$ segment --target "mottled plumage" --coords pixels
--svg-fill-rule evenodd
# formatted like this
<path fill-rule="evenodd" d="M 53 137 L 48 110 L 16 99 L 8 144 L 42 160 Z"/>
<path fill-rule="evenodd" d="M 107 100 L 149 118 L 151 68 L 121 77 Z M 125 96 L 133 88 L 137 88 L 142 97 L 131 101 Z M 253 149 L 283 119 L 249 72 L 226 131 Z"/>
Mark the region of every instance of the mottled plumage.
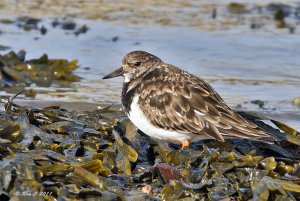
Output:
<path fill-rule="evenodd" d="M 104 79 L 122 75 L 125 77 L 122 94 L 122 104 L 125 112 L 137 127 L 147 134 L 161 139 L 183 144 L 201 139 L 214 139 L 224 141 L 224 138 L 241 138 L 265 141 L 271 142 L 272 140 L 268 133 L 253 123 L 245 119 L 232 110 L 209 84 L 197 77 L 172 65 L 165 63 L 155 56 L 143 51 L 135 51 L 126 55 L 121 68 L 109 75 L 104 77 Z M 166 134 L 154 133 L 166 131 Z M 146 118 L 143 122 L 140 118 Z M 131 110 L 134 106 L 134 111 Z"/>

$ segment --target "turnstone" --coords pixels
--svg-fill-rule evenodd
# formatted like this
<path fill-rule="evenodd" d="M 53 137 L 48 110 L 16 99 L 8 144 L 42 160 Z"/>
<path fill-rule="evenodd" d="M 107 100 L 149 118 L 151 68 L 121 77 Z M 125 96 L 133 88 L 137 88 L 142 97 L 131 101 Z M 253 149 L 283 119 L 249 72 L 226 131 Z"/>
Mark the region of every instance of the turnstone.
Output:
<path fill-rule="evenodd" d="M 273 141 L 267 132 L 253 123 L 242 117 L 231 109 L 214 89 L 207 83 L 201 79 L 175 66 L 165 63 L 159 58 L 151 54 L 144 51 L 134 51 L 127 54 L 122 61 L 122 67 L 107 75 L 102 79 L 107 79 L 119 76 L 124 76 L 124 80 L 122 94 L 122 106 L 127 116 L 139 130 L 150 136 L 182 145 L 182 149 L 189 146 L 191 142 L 206 139 L 215 139 L 223 142 L 225 138 L 240 138 L 271 142 Z"/>

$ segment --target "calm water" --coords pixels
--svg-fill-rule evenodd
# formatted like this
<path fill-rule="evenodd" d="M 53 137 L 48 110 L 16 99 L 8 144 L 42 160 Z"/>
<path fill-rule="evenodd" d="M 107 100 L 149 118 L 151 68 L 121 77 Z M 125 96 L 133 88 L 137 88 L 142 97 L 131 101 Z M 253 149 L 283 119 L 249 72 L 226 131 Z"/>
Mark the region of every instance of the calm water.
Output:
<path fill-rule="evenodd" d="M 160 57 L 163 61 L 176 65 L 208 81 L 224 98 L 230 106 L 243 110 L 258 112 L 287 123 L 300 130 L 300 107 L 291 103 L 293 99 L 300 96 L 300 33 L 291 34 L 286 30 L 273 31 L 276 29 L 260 30 L 249 30 L 249 27 L 240 26 L 236 29 L 209 31 L 200 29 L 196 27 L 174 26 L 165 26 L 157 24 L 146 25 L 134 24 L 110 23 L 101 21 L 76 19 L 75 21 L 78 25 L 85 24 L 91 28 L 87 33 L 77 36 L 66 34 L 64 30 L 51 28 L 49 19 L 45 19 L 41 22 L 49 29 L 45 36 L 41 36 L 37 31 L 25 32 L 14 25 L 6 25 L 0 24 L 0 28 L 3 32 L 0 38 L 0 44 L 11 47 L 15 51 L 23 49 L 27 51 L 27 59 L 39 57 L 44 53 L 48 54 L 50 58 L 78 59 L 81 66 L 76 73 L 82 77 L 82 81 L 66 86 L 55 85 L 48 88 L 30 86 L 38 91 L 38 95 L 34 100 L 49 102 L 74 102 L 104 104 L 119 104 L 122 83 L 122 79 L 102 80 L 103 76 L 120 67 L 123 56 L 127 53 L 134 50 L 145 50 Z M 249 102 L 254 100 L 260 100 L 265 102 L 264 108 L 260 108 Z M 8 91 L 1 91 L 0 95 L 8 95 Z M 113 42 L 112 37 L 118 37 L 117 41 Z M 2 50 L 1 54 L 7 52 Z M 33 39 L 38 36 L 38 40 Z"/>

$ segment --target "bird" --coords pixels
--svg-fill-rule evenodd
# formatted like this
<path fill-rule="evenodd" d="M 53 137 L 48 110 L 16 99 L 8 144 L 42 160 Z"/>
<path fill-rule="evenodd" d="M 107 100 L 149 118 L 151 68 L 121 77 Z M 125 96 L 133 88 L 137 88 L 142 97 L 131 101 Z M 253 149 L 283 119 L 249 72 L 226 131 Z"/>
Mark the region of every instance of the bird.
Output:
<path fill-rule="evenodd" d="M 250 121 L 241 116 L 228 106 L 218 93 L 206 82 L 198 77 L 182 69 L 170 64 L 165 63 L 158 57 L 145 51 L 133 51 L 125 55 L 122 61 L 122 67 L 103 77 L 103 79 L 107 79 L 122 76 L 124 77 L 121 99 L 123 110 L 133 124 L 140 130 L 147 135 L 156 139 L 181 145 L 181 149 L 189 148 L 192 142 L 208 139 L 213 139 L 223 142 L 229 138 L 237 138 L 255 140 L 273 144 L 274 140 L 267 131 Z"/>

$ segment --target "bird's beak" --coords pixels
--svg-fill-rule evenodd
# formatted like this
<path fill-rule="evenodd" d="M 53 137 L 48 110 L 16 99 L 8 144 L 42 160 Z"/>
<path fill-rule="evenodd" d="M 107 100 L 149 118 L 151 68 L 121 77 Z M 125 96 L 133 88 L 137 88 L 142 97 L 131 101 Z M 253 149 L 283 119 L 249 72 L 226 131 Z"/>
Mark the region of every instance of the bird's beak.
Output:
<path fill-rule="evenodd" d="M 122 67 L 109 74 L 103 77 L 102 79 L 109 79 L 115 77 L 121 76 L 125 73 L 124 72 Z"/>

